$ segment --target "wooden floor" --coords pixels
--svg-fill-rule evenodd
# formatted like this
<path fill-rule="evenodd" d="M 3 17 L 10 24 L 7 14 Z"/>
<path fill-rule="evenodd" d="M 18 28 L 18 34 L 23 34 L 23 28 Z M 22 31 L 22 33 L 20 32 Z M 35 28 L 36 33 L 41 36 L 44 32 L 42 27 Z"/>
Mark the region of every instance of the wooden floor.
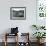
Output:
<path fill-rule="evenodd" d="M 10 42 L 9 44 L 8 42 L 8 46 L 15 46 L 15 41 L 14 43 Z M 30 42 L 30 46 L 37 46 L 37 43 L 32 42 L 31 44 Z M 5 46 L 3 45 L 5 44 L 0 42 L 0 46 Z M 41 46 L 46 46 L 46 44 L 45 42 L 44 45 Z M 25 46 L 25 45 L 24 44 L 24 46 Z"/>

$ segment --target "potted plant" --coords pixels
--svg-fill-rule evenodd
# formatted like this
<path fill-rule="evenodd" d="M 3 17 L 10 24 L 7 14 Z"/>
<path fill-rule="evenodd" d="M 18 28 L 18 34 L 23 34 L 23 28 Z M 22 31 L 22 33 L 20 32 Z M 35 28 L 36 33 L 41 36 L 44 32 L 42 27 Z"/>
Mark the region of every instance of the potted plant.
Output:
<path fill-rule="evenodd" d="M 43 37 L 45 38 L 44 36 L 46 36 L 46 33 L 45 32 L 40 32 L 40 30 L 44 30 L 45 29 L 45 26 L 32 25 L 33 28 L 37 30 L 37 32 L 33 33 L 33 35 L 36 37 L 38 42 L 41 42 Z M 38 32 L 39 31 L 39 32 Z"/>

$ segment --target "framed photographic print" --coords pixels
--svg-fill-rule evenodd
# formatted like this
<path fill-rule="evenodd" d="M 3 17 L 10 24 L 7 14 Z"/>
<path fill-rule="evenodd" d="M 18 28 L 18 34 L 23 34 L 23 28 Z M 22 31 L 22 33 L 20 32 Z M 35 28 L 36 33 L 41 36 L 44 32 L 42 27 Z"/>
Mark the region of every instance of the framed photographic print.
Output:
<path fill-rule="evenodd" d="M 42 26 L 46 25 L 46 0 L 38 0 L 35 2 L 37 2 L 36 6 L 37 4 L 36 8 L 37 7 L 36 9 L 37 11 L 36 14 L 37 12 L 36 17 L 36 24 L 39 25 L 44 25 Z"/>
<path fill-rule="evenodd" d="M 11 7 L 10 10 L 10 19 L 13 20 L 25 20 L 26 18 L 26 7 Z"/>

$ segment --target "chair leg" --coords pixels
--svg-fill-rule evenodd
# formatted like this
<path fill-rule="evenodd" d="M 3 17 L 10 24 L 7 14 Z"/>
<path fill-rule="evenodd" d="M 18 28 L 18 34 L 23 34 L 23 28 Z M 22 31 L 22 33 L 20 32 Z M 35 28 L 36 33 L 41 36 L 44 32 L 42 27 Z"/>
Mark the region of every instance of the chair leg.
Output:
<path fill-rule="evenodd" d="M 4 42 L 5 46 L 7 46 L 7 42 L 6 41 Z"/>
<path fill-rule="evenodd" d="M 5 46 L 7 46 L 7 34 L 5 34 L 5 40 L 4 43 L 5 41 Z"/>

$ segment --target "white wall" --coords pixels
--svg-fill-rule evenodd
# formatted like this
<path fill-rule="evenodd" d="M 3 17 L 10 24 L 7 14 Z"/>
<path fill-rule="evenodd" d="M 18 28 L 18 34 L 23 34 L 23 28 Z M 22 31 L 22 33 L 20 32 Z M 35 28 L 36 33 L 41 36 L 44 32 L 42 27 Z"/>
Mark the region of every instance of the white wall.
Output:
<path fill-rule="evenodd" d="M 7 31 L 11 32 L 8 30 L 8 31 L 6 30 L 12 27 L 17 27 L 15 26 L 19 27 L 19 31 L 22 32 L 29 32 L 30 34 L 31 35 L 32 35 L 32 31 L 31 26 L 32 24 L 36 24 L 36 0 L 0 0 L 0 34 L 4 33 L 5 32 L 9 32 Z M 10 20 L 10 7 L 26 7 L 26 20 Z"/>

